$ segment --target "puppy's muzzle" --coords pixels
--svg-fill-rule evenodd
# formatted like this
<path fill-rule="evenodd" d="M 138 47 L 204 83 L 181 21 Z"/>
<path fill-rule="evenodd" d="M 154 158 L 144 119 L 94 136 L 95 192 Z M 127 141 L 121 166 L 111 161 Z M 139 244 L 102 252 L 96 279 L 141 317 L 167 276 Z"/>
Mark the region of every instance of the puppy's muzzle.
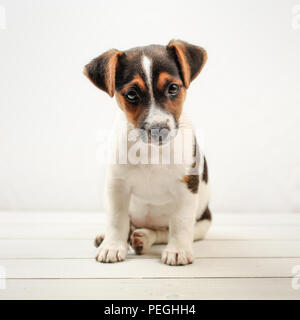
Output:
<path fill-rule="evenodd" d="M 167 141 L 169 137 L 170 129 L 168 126 L 164 125 L 161 125 L 157 126 L 157 125 L 149 128 L 147 134 L 148 132 L 148 137 L 153 144 L 159 144 L 159 145 L 163 144 Z"/>
<path fill-rule="evenodd" d="M 157 123 L 150 126 L 144 126 L 140 129 L 142 129 L 142 138 L 144 142 L 153 143 L 151 144 L 161 145 L 167 142 L 170 138 L 171 133 L 170 128 L 166 123 Z"/>

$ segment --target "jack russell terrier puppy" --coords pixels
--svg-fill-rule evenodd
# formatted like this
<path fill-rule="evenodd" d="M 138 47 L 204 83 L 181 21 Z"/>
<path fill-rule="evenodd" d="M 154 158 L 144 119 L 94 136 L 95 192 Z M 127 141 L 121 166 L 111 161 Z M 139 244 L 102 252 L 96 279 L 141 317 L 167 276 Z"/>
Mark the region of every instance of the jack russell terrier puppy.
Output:
<path fill-rule="evenodd" d="M 140 150 L 133 149 L 135 155 L 145 151 L 147 161 L 132 161 L 110 164 L 106 181 L 106 187 L 108 222 L 106 233 L 96 237 L 95 244 L 99 247 L 96 259 L 101 262 L 116 262 L 124 260 L 127 254 L 129 242 L 137 254 L 143 254 L 154 244 L 167 244 L 161 256 L 162 262 L 169 265 L 185 265 L 193 262 L 193 241 L 203 238 L 211 223 L 211 214 L 208 207 L 209 193 L 207 164 L 204 156 L 199 149 L 192 126 L 182 109 L 188 87 L 201 71 L 207 59 L 206 51 L 202 48 L 179 40 L 171 40 L 167 46 L 153 45 L 134 48 L 126 51 L 110 50 L 91 61 L 84 69 L 84 73 L 96 87 L 108 93 L 111 97 L 115 95 L 126 125 L 117 127 L 124 139 L 128 153 L 133 146 L 132 139 L 128 139 L 128 135 L 136 129 L 137 139 L 133 142 L 145 147 Z M 169 161 L 162 160 L 164 151 L 169 151 Z M 180 150 L 185 152 L 183 161 Z M 155 153 L 159 158 L 153 160 Z"/>

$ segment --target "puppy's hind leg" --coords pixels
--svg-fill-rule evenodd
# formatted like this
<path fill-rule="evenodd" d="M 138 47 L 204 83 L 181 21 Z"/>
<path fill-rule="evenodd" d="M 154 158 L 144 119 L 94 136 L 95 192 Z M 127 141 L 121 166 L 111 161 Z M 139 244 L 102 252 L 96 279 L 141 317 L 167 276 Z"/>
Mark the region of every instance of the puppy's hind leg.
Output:
<path fill-rule="evenodd" d="M 149 249 L 150 249 L 153 244 L 166 244 L 168 241 L 168 230 L 155 230 L 144 228 L 140 228 L 142 229 L 136 229 L 132 234 L 130 238 L 130 243 L 136 254 L 139 255 L 143 254 Z"/>
<path fill-rule="evenodd" d="M 148 249 L 150 249 L 152 245 L 157 244 L 167 244 L 168 240 L 169 230 L 154 230 L 143 228 L 141 229 L 137 229 L 133 231 L 130 237 L 130 243 L 136 254 L 139 255 L 146 253 Z M 211 219 L 202 219 L 195 222 L 194 229 L 194 241 L 202 240 L 205 236 L 211 224 Z"/>
<path fill-rule="evenodd" d="M 139 229 L 135 229 L 131 234 L 130 239 L 130 243 L 136 254 L 139 255 L 146 253 L 147 250 L 150 249 L 153 244 L 168 244 L 168 239 L 169 233 L 168 229 L 164 230 L 155 230 L 144 228 Z M 211 214 L 209 208 L 206 208 L 199 220 L 197 220 L 194 226 L 194 235 L 193 240 L 195 241 L 200 240 L 204 238 L 211 224 Z"/>
<path fill-rule="evenodd" d="M 136 254 L 139 255 L 144 254 L 152 245 L 155 241 L 156 237 L 156 232 L 153 230 L 145 228 L 140 228 L 142 229 L 136 229 L 131 235 L 130 239 L 130 243 Z"/>

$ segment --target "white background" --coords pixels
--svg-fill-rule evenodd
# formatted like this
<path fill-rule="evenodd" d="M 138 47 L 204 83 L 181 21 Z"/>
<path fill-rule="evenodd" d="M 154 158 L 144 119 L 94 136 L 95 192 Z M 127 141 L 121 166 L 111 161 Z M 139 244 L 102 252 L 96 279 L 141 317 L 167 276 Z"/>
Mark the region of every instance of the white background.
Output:
<path fill-rule="evenodd" d="M 181 39 L 205 47 L 208 52 L 208 62 L 203 71 L 190 87 L 185 109 L 191 116 L 197 128 L 201 128 L 212 184 L 212 210 L 227 212 L 300 212 L 300 18 L 299 1 L 276 0 L 176 1 L 163 0 L 141 1 L 134 0 L 122 1 L 0 0 L 0 6 L 5 9 L 5 25 L 1 24 L 0 35 L 0 209 L 56 210 L 101 210 L 105 168 L 97 164 L 96 156 L 99 145 L 99 130 L 111 127 L 117 111 L 115 101 L 92 85 L 82 74 L 82 68 L 90 59 L 111 48 L 126 49 L 131 47 L 156 43 L 166 45 L 171 38 Z"/>

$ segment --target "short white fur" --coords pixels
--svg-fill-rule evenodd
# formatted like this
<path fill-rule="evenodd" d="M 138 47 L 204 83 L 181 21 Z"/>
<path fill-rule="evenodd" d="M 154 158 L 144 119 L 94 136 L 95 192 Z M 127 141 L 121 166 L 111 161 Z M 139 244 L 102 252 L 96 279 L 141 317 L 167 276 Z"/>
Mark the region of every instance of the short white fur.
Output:
<path fill-rule="evenodd" d="M 195 221 L 201 217 L 208 204 L 209 198 L 209 185 L 199 178 L 198 192 L 193 193 L 182 180 L 188 168 L 185 164 L 170 164 L 157 165 L 145 164 L 110 165 L 106 182 L 106 188 L 108 219 L 108 224 L 104 239 L 99 248 L 97 260 L 103 262 L 115 262 L 124 260 L 128 251 L 128 237 L 130 220 L 137 228 L 131 237 L 138 233 L 143 235 L 144 250 L 154 243 L 168 243 L 161 258 L 164 263 L 171 265 L 183 265 L 193 262 L 193 251 L 192 246 L 193 240 L 203 238 L 210 224 L 209 220 Z M 192 128 L 187 116 L 183 114 L 179 120 L 179 131 L 183 128 Z M 184 140 L 188 148 L 194 148 L 194 141 L 192 136 L 189 141 Z M 121 134 L 129 134 L 123 130 Z M 128 131 L 133 127 L 128 125 Z M 120 124 L 119 128 L 125 127 Z"/>

